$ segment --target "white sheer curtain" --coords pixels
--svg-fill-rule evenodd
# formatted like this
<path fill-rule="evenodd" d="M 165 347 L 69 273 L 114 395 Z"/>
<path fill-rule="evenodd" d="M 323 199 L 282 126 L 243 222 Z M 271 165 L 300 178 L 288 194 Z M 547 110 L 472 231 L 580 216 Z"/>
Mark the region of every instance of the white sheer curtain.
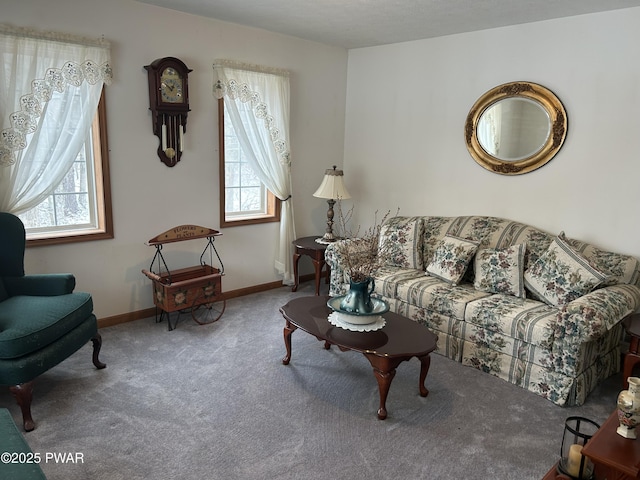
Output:
<path fill-rule="evenodd" d="M 4 84 L 0 90 L 0 211 L 20 214 L 36 206 L 52 193 L 64 177 L 83 146 L 98 106 L 103 85 L 111 81 L 110 48 L 108 42 L 87 39 L 64 34 L 45 33 L 0 24 L 0 76 Z"/>
<path fill-rule="evenodd" d="M 283 275 L 283 284 L 293 285 L 292 243 L 295 239 L 294 217 L 291 196 L 291 163 L 289 141 L 289 75 L 287 71 L 238 63 L 226 60 L 215 60 L 214 65 L 214 95 L 219 99 L 224 97 L 224 104 L 248 161 L 261 182 L 277 197 L 282 201 L 279 244 L 275 262 L 276 270 Z"/>

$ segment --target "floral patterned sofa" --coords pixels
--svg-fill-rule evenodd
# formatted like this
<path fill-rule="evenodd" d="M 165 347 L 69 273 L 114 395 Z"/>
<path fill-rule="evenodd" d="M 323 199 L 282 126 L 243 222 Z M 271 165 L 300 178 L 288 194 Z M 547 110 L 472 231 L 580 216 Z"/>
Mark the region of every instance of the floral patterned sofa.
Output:
<path fill-rule="evenodd" d="M 602 381 L 620 370 L 620 343 L 624 334 L 621 320 L 640 307 L 640 263 L 633 257 L 603 250 L 587 243 L 548 233 L 531 226 L 500 218 L 481 216 L 446 217 L 391 217 L 381 228 L 380 245 L 392 245 L 385 264 L 376 274 L 374 293 L 389 302 L 391 310 L 425 325 L 438 335 L 438 353 L 496 376 L 542 396 L 559 405 L 581 405 L 592 390 Z M 343 295 L 348 289 L 348 277 L 336 243 L 327 247 L 325 257 L 331 269 L 330 296 Z"/>

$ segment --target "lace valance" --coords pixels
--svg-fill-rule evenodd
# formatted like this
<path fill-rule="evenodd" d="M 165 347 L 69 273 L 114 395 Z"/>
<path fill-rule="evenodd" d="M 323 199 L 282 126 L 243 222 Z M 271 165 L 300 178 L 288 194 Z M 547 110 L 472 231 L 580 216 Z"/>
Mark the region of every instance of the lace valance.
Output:
<path fill-rule="evenodd" d="M 219 99 L 226 97 L 251 105 L 255 117 L 263 121 L 276 151 L 284 164 L 290 164 L 290 154 L 288 148 L 288 142 L 282 136 L 276 120 L 270 111 L 270 107 L 264 99 L 265 96 L 278 96 L 272 91 L 281 83 L 287 84 L 286 91 L 288 95 L 289 72 L 281 69 L 237 62 L 229 60 L 216 60 L 213 65 L 214 73 L 214 81 L 213 92 L 215 97 Z M 257 79 L 262 76 L 275 77 L 279 78 L 279 82 L 264 82 Z"/>
<path fill-rule="evenodd" d="M 64 93 L 69 86 L 79 87 L 85 82 L 101 90 L 103 84 L 110 84 L 112 79 L 112 70 L 110 56 L 110 44 L 103 39 L 95 40 L 62 33 L 43 32 L 0 24 L 0 52 L 4 58 L 14 59 L 0 65 L 0 71 L 3 77 L 12 79 L 12 88 L 7 91 L 3 100 L 7 107 L 7 117 L 0 119 L 0 167 L 15 164 L 17 152 L 26 148 L 28 135 L 36 131 L 40 117 L 46 105 L 56 93 Z"/>

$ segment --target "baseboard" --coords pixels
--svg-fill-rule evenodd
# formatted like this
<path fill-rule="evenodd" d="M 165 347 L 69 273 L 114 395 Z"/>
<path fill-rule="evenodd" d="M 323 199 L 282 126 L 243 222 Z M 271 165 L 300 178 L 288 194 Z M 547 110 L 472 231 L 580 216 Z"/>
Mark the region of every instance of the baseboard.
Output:
<path fill-rule="evenodd" d="M 98 319 L 98 328 L 103 328 L 146 318 L 152 317 L 156 315 L 156 307 L 151 307 L 145 309 Z M 225 299 L 229 299 L 283 287 L 282 281 L 276 281 L 224 292 Z M 300 282 L 315 280 L 314 273 L 300 276 Z"/>
<path fill-rule="evenodd" d="M 126 313 L 103 318 L 100 318 L 97 320 L 98 328 L 102 328 L 112 326 L 119 324 L 137 320 L 154 316 L 156 311 L 155 307 L 151 307 L 143 310 L 139 310 L 134 312 L 130 312 Z"/>

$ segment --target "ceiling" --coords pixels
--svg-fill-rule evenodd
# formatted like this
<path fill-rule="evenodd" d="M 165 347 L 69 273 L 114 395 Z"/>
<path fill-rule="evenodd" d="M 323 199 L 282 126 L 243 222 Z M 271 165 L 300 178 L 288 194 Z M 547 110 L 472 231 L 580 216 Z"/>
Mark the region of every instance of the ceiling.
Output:
<path fill-rule="evenodd" d="M 640 6 L 640 0 L 137 0 L 142 2 L 184 12 L 276 32 L 347 49 L 388 44 L 545 20 L 630 7 Z"/>

